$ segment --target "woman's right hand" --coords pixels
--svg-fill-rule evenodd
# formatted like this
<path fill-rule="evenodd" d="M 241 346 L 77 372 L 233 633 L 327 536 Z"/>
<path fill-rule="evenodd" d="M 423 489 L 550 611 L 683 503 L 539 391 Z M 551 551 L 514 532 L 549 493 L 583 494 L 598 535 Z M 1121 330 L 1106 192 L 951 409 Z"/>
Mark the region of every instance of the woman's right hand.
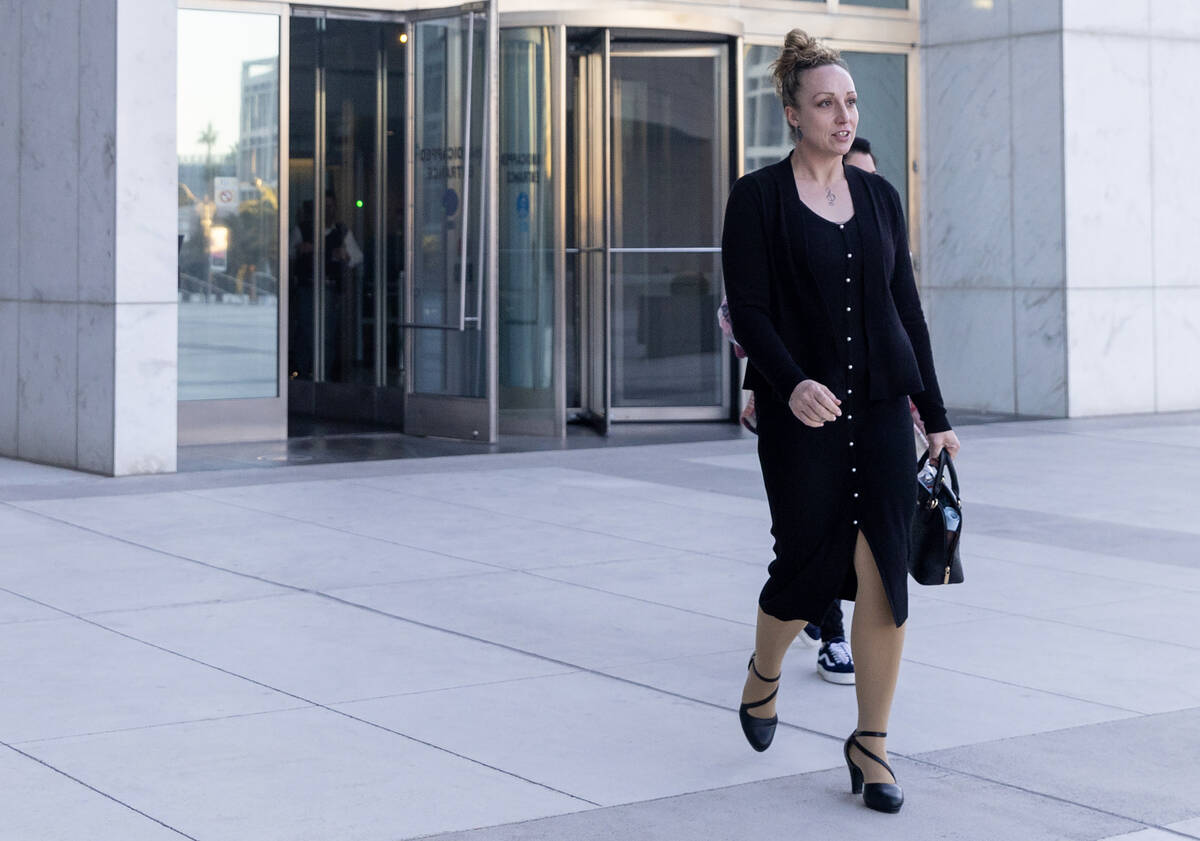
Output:
<path fill-rule="evenodd" d="M 789 406 L 794 415 L 808 427 L 820 428 L 826 422 L 833 421 L 842 415 L 839 407 L 841 403 L 826 386 L 811 379 L 800 381 L 793 391 L 789 399 Z"/>

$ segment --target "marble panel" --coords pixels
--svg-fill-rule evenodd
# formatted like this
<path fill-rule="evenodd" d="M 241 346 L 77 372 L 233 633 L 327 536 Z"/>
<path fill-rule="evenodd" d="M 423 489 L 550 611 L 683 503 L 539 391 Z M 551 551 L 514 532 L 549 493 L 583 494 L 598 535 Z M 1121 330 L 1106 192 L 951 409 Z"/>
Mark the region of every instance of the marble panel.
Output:
<path fill-rule="evenodd" d="M 1009 0 L 1010 18 L 1010 33 L 1016 35 L 1034 33 L 1044 33 L 1048 31 L 1062 31 L 1062 4 L 1056 0 Z"/>
<path fill-rule="evenodd" d="M 103 781 L 104 793 L 123 802 L 132 803 L 178 831 L 175 837 L 264 841 L 395 841 L 496 824 L 508 824 L 587 808 L 586 801 L 331 711 L 306 709 L 85 736 L 25 746 L 28 752 L 80 779 Z M 75 838 L 127 838 L 88 832 Z"/>
<path fill-rule="evenodd" d="M 1114 2 L 1091 0 L 1062 0 L 1062 17 L 1064 30 L 1073 31 L 1098 31 L 1137 35 L 1145 35 L 1149 29 L 1151 0 L 1118 0 Z"/>
<path fill-rule="evenodd" d="M 16 302 L 0 299 L 0 454 L 15 455 L 17 451 L 18 403 L 17 396 L 18 392 L 19 370 L 18 366 L 19 306 Z"/>
<path fill-rule="evenodd" d="M 735 622 L 517 572 L 503 573 L 335 591 L 338 598 L 419 623 L 436 626 L 452 633 L 490 640 L 508 647 L 586 669 L 605 669 L 618 664 L 741 649 L 752 632 L 752 614 L 743 622 Z M 646 640 L 656 640 L 652 651 L 647 650 Z"/>
<path fill-rule="evenodd" d="M 177 187 L 176 116 L 177 10 L 174 4 L 149 0 L 123 0 L 118 4 L 116 79 L 121 104 L 117 111 L 116 302 L 161 303 L 177 300 Z"/>
<path fill-rule="evenodd" d="M 122 541 L 91 534 L 79 537 L 42 541 L 33 552 L 28 546 L 14 547 L 0 546 L 0 582 L 5 589 L 74 615 L 93 614 L 103 624 L 106 611 L 127 611 L 158 607 L 182 608 L 190 604 L 252 600 L 291 592 L 256 579 L 207 567 Z"/>
<path fill-rule="evenodd" d="M 1196 373 L 1196 360 L 1200 358 L 1200 287 L 1185 288 L 1159 288 L 1155 294 L 1155 349 L 1157 398 L 1155 407 L 1157 411 L 1175 411 L 1200 409 L 1200 378 Z"/>
<path fill-rule="evenodd" d="M 967 674 L 961 668 L 928 666 L 905 657 L 900 668 L 900 681 L 891 715 L 892 749 L 906 754 L 982 742 L 1127 717 L 1130 713 L 1107 706 Z M 854 726 L 853 688 L 831 684 L 820 678 L 815 669 L 816 652 L 796 646 L 790 651 L 783 668 L 783 685 L 779 698 L 778 711 L 783 727 L 795 726 L 841 738 Z M 611 670 L 611 674 L 689 698 L 727 707 L 742 689 L 746 659 L 739 651 L 619 666 Z M 936 726 L 930 726 L 929 698 L 956 699 L 939 712 Z M 790 728 L 781 730 L 780 735 L 792 739 Z"/>
<path fill-rule="evenodd" d="M 20 243 L 19 254 L 20 298 L 56 301 L 76 301 L 78 292 L 78 185 L 77 181 L 79 92 L 78 63 L 79 3 L 69 0 L 50 0 L 21 6 L 21 110 L 19 230 Z"/>
<path fill-rule="evenodd" d="M 79 81 L 79 124 L 80 128 L 78 221 L 79 227 L 79 300 L 105 303 L 114 301 L 114 287 L 117 88 L 116 83 L 116 0 L 103 0 L 80 5 L 82 24 L 80 28 Z"/>
<path fill-rule="evenodd" d="M 719 706 L 701 703 L 596 674 L 579 673 L 497 684 L 482 685 L 343 705 L 339 709 L 450 751 L 605 806 L 674 796 L 830 767 L 838 763 L 840 748 L 835 741 L 807 732 L 786 732 L 788 748 L 757 756 L 746 750 L 745 740 L 724 707 L 736 694 L 736 685 Z M 542 711 L 537 717 L 525 713 L 532 706 Z"/>
<path fill-rule="evenodd" d="M 19 302 L 18 393 L 18 456 L 25 459 L 73 467 L 76 460 L 77 304 L 29 302 Z"/>
<path fill-rule="evenodd" d="M 1012 144 L 1013 280 L 1015 286 L 1062 286 L 1064 281 L 1064 240 L 1062 50 L 1061 33 L 1017 38 L 1011 42 L 1013 71 Z"/>
<path fill-rule="evenodd" d="M 1151 42 L 1151 80 L 1153 172 L 1154 230 L 1154 285 L 1200 285 L 1200 271 L 1192 249 L 1186 245 L 1194 240 L 1197 221 L 1193 190 L 1181 186 L 1200 184 L 1200 159 L 1195 153 L 1193 140 L 1200 129 L 1200 91 L 1194 81 L 1200 74 L 1200 40 L 1176 40 L 1156 39 Z M 1195 6 L 1200 13 L 1200 2 Z"/>
<path fill-rule="evenodd" d="M 1014 332 L 1016 371 L 1016 410 L 1017 414 L 1064 417 L 1067 410 L 1065 289 L 1015 289 Z"/>
<path fill-rule="evenodd" d="M 0 626 L 9 624 L 58 619 L 64 618 L 60 612 L 37 604 L 20 595 L 0 591 Z"/>
<path fill-rule="evenodd" d="M 143 473 L 173 472 L 176 467 L 177 430 L 177 303 L 160 304 L 117 304 L 115 315 L 114 416 L 113 475 L 125 475 Z"/>
<path fill-rule="evenodd" d="M 1067 295 L 1068 380 L 1068 409 L 1070 417 L 1155 411 L 1154 319 L 1154 291 L 1150 289 L 1069 289 Z"/>
<path fill-rule="evenodd" d="M 19 201 L 20 169 L 20 99 L 21 87 L 20 64 L 20 5 L 14 2 L 0 3 L 0 123 L 0 194 L 13 198 L 0 204 L 0 299 L 15 299 L 18 293 Z"/>
<path fill-rule="evenodd" d="M 926 217 L 924 282 L 935 287 L 1006 286 L 1013 284 L 1012 233 L 1009 43 L 990 41 L 925 50 L 927 157 L 924 203 Z"/>
<path fill-rule="evenodd" d="M 1200 710 L 1190 709 L 1163 715 L 1133 717 L 1105 724 L 1067 728 L 1056 732 L 1004 740 L 922 756 L 946 770 L 964 772 L 1031 791 L 1050 793 L 1060 800 L 1159 827 L 1197 816 L 1196 791 L 1200 786 L 1200 764 L 1194 761 L 1195 734 L 1200 730 Z M 1079 665 L 1067 650 L 1059 649 L 1057 657 L 1041 657 L 1067 674 Z M 1191 676 L 1182 673 L 1182 662 L 1171 659 L 1171 667 L 1149 670 L 1186 683 Z M 1086 773 L 1064 761 L 1068 756 L 1087 762 Z M 1111 837 L 1111 833 L 1076 836 L 1083 838 Z"/>
<path fill-rule="evenodd" d="M 10 750 L 5 750 L 0 756 L 0 790 L 4 790 L 6 803 L 20 806 L 5 809 L 4 830 L 10 839 L 38 839 L 42 841 L 69 841 L 81 838 L 118 838 L 124 841 L 179 841 L 179 833 L 129 808 L 118 801 L 83 786 L 49 766 Z"/>
<path fill-rule="evenodd" d="M 1150 26 L 1152 34 L 1171 37 L 1200 38 L 1200 4 L 1192 0 L 1150 0 Z"/>
<path fill-rule="evenodd" d="M 1148 286 L 1153 284 L 1151 236 L 1153 194 L 1148 187 L 1152 182 L 1148 41 L 1135 42 L 1120 36 L 1065 33 L 1064 42 L 1065 195 L 1066 199 L 1067 285 L 1074 287 L 1111 287 Z M 1121 118 L 1113 119 L 1114 103 L 1120 103 Z"/>
<path fill-rule="evenodd" d="M 293 708 L 305 703 L 260 685 L 75 618 L 13 623 L 0 626 L 0 665 L 5 675 L 20 675 L 20 680 L 7 680 L 4 693 L 0 693 L 0 739 L 11 743 L 130 728 L 148 728 L 167 723 Z"/>
<path fill-rule="evenodd" d="M 951 407 L 1013 413 L 1015 408 L 1012 289 L 937 289 L 922 291 L 929 322 L 939 383 L 946 404 Z"/>
<path fill-rule="evenodd" d="M 78 332 L 78 387 L 76 395 L 77 425 L 77 468 L 111 475 L 113 462 L 114 381 L 114 327 L 115 307 L 110 304 L 80 304 Z"/>
<path fill-rule="evenodd" d="M 914 631 L 906 637 L 904 654 L 906 661 L 917 662 L 1115 708 L 1120 711 L 1148 714 L 1195 708 L 1200 700 L 1200 650 L 1175 646 L 1162 653 L 1173 664 L 1170 669 L 1131 670 L 1127 664 L 1147 648 L 1146 640 L 1115 633 L 1020 616 L 1011 616 Z M 1032 651 L 1054 651 L 1054 656 L 1030 657 Z"/>
<path fill-rule="evenodd" d="M 1009 32 L 1010 5 L 1014 0 L 995 0 L 987 5 L 967 0 L 922 0 L 922 36 L 924 45 L 932 45 L 1006 37 Z M 1019 6 L 1022 0 L 1015 0 Z"/>
<path fill-rule="evenodd" d="M 569 667 L 464 636 L 313 595 L 302 594 L 232 602 L 211 602 L 109 613 L 96 617 L 104 626 L 262 684 L 324 705 L 394 695 L 431 692 L 478 683 L 496 683 L 570 672 Z"/>

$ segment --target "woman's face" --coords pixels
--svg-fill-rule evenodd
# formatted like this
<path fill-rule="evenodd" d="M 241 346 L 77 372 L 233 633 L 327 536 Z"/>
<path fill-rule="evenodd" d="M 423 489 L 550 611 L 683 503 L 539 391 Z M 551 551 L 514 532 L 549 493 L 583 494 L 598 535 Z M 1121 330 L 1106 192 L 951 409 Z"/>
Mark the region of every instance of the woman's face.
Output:
<path fill-rule="evenodd" d="M 798 145 L 813 151 L 841 157 L 847 153 L 855 135 L 858 120 L 857 97 L 851 75 L 839 65 L 826 65 L 805 71 L 796 98 L 796 106 L 789 105 L 784 108 L 789 123 L 802 133 Z"/>

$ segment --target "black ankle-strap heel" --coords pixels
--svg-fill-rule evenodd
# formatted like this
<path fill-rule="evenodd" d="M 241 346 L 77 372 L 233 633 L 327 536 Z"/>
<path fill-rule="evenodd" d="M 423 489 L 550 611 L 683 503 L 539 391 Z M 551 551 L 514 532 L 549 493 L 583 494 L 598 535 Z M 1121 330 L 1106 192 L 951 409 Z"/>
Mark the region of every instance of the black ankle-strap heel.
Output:
<path fill-rule="evenodd" d="M 860 767 L 851 759 L 850 750 L 852 746 L 856 748 L 864 755 L 884 767 L 895 781 L 895 775 L 888 763 L 862 745 L 856 737 L 860 736 L 886 738 L 887 732 L 866 731 L 856 730 L 847 739 L 844 745 L 844 754 L 851 780 L 851 790 L 853 794 L 862 794 L 865 805 L 874 810 L 889 813 L 895 813 L 899 811 L 904 801 L 903 791 L 897 783 L 864 783 L 864 776 Z"/>
<path fill-rule="evenodd" d="M 740 705 L 739 710 L 739 718 L 743 732 L 747 740 L 754 750 L 761 752 L 766 750 L 772 742 L 778 721 L 778 715 L 767 718 L 761 718 L 749 715 L 749 710 L 764 706 L 777 696 L 778 687 L 765 698 L 759 701 Z M 767 683 L 775 683 L 780 680 L 780 676 L 769 678 L 762 676 L 755 667 L 754 654 L 749 660 L 748 667 L 760 681 Z"/>

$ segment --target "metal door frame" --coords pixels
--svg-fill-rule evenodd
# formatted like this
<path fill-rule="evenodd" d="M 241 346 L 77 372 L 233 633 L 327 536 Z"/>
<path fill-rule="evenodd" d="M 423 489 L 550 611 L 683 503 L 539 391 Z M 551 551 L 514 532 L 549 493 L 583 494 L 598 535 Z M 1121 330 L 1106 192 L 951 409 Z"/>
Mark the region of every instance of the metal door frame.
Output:
<path fill-rule="evenodd" d="M 575 246 L 568 249 L 564 238 L 557 249 L 563 254 L 564 274 L 566 259 L 576 259 L 577 304 L 580 309 L 579 361 L 580 395 L 579 417 L 606 435 L 611 422 L 611 393 L 609 279 L 608 250 L 611 232 L 609 222 L 609 133 L 606 129 L 610 116 L 608 90 L 611 31 L 600 29 L 578 58 L 584 65 L 583 72 L 570 79 L 565 65 L 569 58 L 564 50 L 564 84 L 578 83 L 573 143 L 576 149 L 576 171 L 564 174 L 564 194 L 566 178 L 572 178 L 575 208 Z M 563 160 L 566 160 L 567 127 L 564 107 L 558 133 L 563 139 Z M 565 380 L 559 386 L 562 392 L 561 403 L 566 411 Z M 561 216 L 565 217 L 565 197 Z"/>

